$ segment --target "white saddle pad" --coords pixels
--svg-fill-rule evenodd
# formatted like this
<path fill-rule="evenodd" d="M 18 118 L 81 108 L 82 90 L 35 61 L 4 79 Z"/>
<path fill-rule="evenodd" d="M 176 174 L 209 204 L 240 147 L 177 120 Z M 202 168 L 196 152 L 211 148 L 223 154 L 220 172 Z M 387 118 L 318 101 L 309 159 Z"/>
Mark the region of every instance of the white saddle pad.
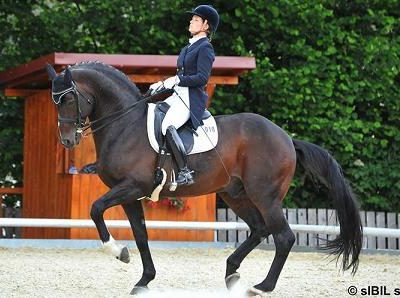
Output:
<path fill-rule="evenodd" d="M 194 133 L 194 142 L 192 150 L 186 154 L 193 154 L 200 153 L 208 151 L 212 149 L 217 145 L 218 139 L 218 131 L 217 126 L 215 120 L 213 116 L 212 116 L 202 121 L 205 123 L 196 130 L 197 136 Z M 148 106 L 147 123 L 147 128 L 148 138 L 151 145 L 154 150 L 158 153 L 159 151 L 159 146 L 155 136 L 154 129 L 154 116 L 155 104 L 149 102 Z"/>

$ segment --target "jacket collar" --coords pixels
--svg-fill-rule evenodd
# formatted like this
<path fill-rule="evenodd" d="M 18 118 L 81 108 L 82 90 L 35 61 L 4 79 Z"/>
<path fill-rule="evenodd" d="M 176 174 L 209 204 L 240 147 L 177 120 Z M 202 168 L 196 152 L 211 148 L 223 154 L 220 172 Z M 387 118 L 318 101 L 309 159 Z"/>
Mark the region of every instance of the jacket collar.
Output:
<path fill-rule="evenodd" d="M 207 36 L 199 36 L 197 37 L 193 37 L 189 39 L 189 46 L 193 45 L 194 43 L 203 38 L 207 38 Z"/>
<path fill-rule="evenodd" d="M 188 45 L 187 46 L 187 51 L 189 52 L 196 48 L 200 45 L 205 42 L 208 42 L 208 38 L 206 37 L 202 38 L 201 38 L 193 42 L 192 44 Z"/>

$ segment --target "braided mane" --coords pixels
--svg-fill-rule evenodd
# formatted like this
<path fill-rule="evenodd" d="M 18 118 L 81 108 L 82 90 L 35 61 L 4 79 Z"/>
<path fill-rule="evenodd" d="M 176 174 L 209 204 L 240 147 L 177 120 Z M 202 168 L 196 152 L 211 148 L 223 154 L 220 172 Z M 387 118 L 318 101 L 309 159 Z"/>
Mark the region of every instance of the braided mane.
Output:
<path fill-rule="evenodd" d="M 129 78 L 126 74 L 114 67 L 99 61 L 85 61 L 83 62 L 79 62 L 71 66 L 70 65 L 70 69 L 90 69 L 95 70 L 101 73 L 110 78 L 115 82 L 119 84 L 124 88 L 131 91 L 135 95 L 140 97 L 141 95 L 140 91 L 137 87 Z"/>

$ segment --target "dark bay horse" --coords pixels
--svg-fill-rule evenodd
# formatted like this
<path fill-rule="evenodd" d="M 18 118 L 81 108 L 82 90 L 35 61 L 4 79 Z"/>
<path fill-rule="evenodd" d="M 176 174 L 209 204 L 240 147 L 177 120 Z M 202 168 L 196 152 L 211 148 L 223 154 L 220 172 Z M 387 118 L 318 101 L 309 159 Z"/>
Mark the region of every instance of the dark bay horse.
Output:
<path fill-rule="evenodd" d="M 248 224 L 252 234 L 227 258 L 225 281 L 229 289 L 239 278 L 238 268 L 243 260 L 265 237 L 272 235 L 277 249 L 267 276 L 262 282 L 249 289 L 248 295 L 259 295 L 273 290 L 295 239 L 282 210 L 282 202 L 292 181 L 297 161 L 312 176 L 319 179 L 327 188 L 336 208 L 340 225 L 340 233 L 335 240 L 327 242 L 326 247 L 334 255 L 342 257 L 342 269 L 356 272 L 362 243 L 362 228 L 356 200 L 344 177 L 340 166 L 326 150 L 314 144 L 292 139 L 279 127 L 262 116 L 250 112 L 216 117 L 220 135 L 216 150 L 189 156 L 189 167 L 196 172 L 194 185 L 179 187 L 174 193 L 164 189 L 160 195 L 186 197 L 217 192 L 232 210 Z M 150 146 L 146 131 L 147 105 L 137 87 L 120 71 L 110 66 L 97 62 L 73 64 L 58 76 L 52 66 L 46 66 L 52 85 L 52 96 L 57 108 L 61 143 L 69 149 L 79 144 L 83 124 L 87 117 L 91 121 L 97 157 L 97 171 L 102 180 L 111 190 L 94 202 L 90 213 L 105 248 L 122 261 L 129 262 L 128 248 L 116 244 L 109 232 L 102 217 L 106 209 L 121 204 L 131 225 L 143 265 L 143 273 L 130 294 L 136 294 L 145 289 L 156 273 L 149 247 L 142 203 L 136 199 L 152 194 L 153 186 L 153 174 L 158 156 Z"/>

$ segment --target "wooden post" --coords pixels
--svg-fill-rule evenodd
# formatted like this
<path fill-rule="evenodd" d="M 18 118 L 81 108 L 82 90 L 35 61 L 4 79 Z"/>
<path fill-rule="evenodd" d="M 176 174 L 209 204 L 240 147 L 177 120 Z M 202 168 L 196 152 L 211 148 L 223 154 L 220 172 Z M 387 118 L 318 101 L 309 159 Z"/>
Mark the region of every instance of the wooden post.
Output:
<path fill-rule="evenodd" d="M 326 209 L 317 209 L 317 217 L 318 225 L 327 225 L 327 216 Z M 327 235 L 325 234 L 318 234 L 318 238 L 320 238 L 323 240 L 318 240 L 318 245 L 324 244 L 325 242 L 323 241 L 327 239 Z"/>
<path fill-rule="evenodd" d="M 375 211 L 367 211 L 366 214 L 366 226 L 369 227 L 376 227 Z M 368 247 L 366 248 L 371 249 L 376 249 L 377 247 L 376 237 L 374 236 L 369 236 L 367 237 Z"/>
<path fill-rule="evenodd" d="M 228 221 L 227 220 L 227 209 L 225 208 L 218 208 L 217 213 L 217 221 L 222 222 Z M 227 231 L 223 230 L 218 230 L 217 233 L 217 240 L 220 242 L 227 242 Z"/>
<path fill-rule="evenodd" d="M 214 92 L 215 90 L 216 84 L 211 84 L 209 83 L 206 88 L 206 93 L 207 91 L 208 97 L 207 108 L 211 105 L 213 94 L 214 96 Z"/>
<path fill-rule="evenodd" d="M 391 229 L 395 229 L 397 228 L 396 223 L 396 213 L 387 213 L 387 228 Z M 394 238 L 389 238 L 388 241 L 388 249 L 397 249 L 396 244 L 396 239 Z M 400 221 L 399 224 L 400 226 Z"/>
<path fill-rule="evenodd" d="M 317 210 L 314 208 L 312 208 L 307 210 L 308 215 L 307 218 L 307 224 L 316 225 L 317 223 Z M 308 245 L 312 247 L 316 247 L 318 245 L 317 238 L 318 235 L 316 234 L 308 234 Z"/>
<path fill-rule="evenodd" d="M 297 210 L 298 214 L 298 224 L 307 224 L 307 213 L 306 215 L 307 210 L 304 208 L 300 208 Z M 298 241 L 300 246 L 307 246 L 307 233 L 299 233 Z"/>
<path fill-rule="evenodd" d="M 288 217 L 287 217 L 289 225 L 290 224 L 297 224 L 297 210 L 295 209 L 288 209 Z M 293 244 L 296 246 L 298 246 L 299 242 L 299 233 L 295 233 L 296 239 L 295 243 Z"/>
<path fill-rule="evenodd" d="M 386 228 L 385 217 L 385 212 L 377 212 L 376 217 L 376 221 L 377 227 L 382 228 Z M 384 237 L 377 237 L 377 249 L 387 249 L 386 244 L 386 238 Z"/>
<path fill-rule="evenodd" d="M 364 227 L 366 226 L 366 216 L 365 211 L 360 211 L 360 217 L 363 228 Z M 362 247 L 363 249 L 367 248 L 367 237 L 365 236 L 363 236 L 363 242 Z"/>

